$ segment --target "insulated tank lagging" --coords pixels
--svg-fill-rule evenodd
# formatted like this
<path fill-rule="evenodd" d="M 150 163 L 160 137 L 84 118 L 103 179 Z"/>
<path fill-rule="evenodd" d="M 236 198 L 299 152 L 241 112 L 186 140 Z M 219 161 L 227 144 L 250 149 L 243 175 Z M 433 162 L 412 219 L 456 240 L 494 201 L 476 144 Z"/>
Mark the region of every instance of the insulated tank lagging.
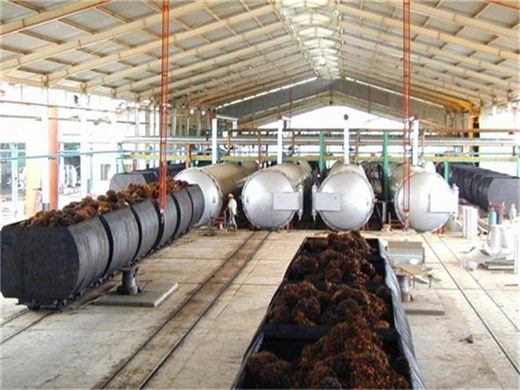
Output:
<path fill-rule="evenodd" d="M 449 184 L 437 173 L 433 171 L 429 171 L 419 166 L 412 166 L 410 172 L 410 196 L 408 217 L 406 220 L 406 214 L 404 208 L 404 192 L 403 169 L 401 164 L 391 164 L 389 181 L 390 187 L 390 192 L 393 198 L 396 213 L 398 217 L 404 225 L 407 219 L 409 227 L 421 232 L 432 231 L 439 229 L 447 222 L 450 215 L 456 214 L 458 206 L 458 187 L 450 188 Z"/>
<path fill-rule="evenodd" d="M 138 223 L 140 242 L 139 248 L 134 260 L 138 260 L 147 255 L 153 248 L 158 239 L 159 234 L 161 229 L 156 207 L 153 201 L 149 200 L 145 200 L 130 207 L 136 218 Z"/>
<path fill-rule="evenodd" d="M 194 206 L 191 198 L 187 189 L 188 188 L 184 188 L 171 195 L 172 199 L 175 201 L 179 215 L 179 225 L 173 236 L 176 239 L 186 233 L 191 225 L 193 214 Z"/>
<path fill-rule="evenodd" d="M 89 286 L 99 280 L 106 270 L 109 263 L 110 245 L 106 230 L 100 218 L 96 216 L 77 224 L 66 227 L 33 227 L 29 228 L 21 226 L 17 223 L 6 226 L 2 228 L 1 257 L 1 286 L 3 296 L 7 298 L 18 298 L 20 303 L 30 306 L 44 304 L 53 305 L 58 301 L 63 301 L 69 298 L 82 293 Z"/>
<path fill-rule="evenodd" d="M 294 163 L 290 162 L 263 169 L 250 176 L 242 190 L 242 203 L 245 215 L 254 226 L 261 229 L 272 230 L 280 229 L 290 222 L 298 211 L 300 217 L 303 212 L 303 203 L 305 194 L 312 188 L 312 169 L 306 161 Z"/>
<path fill-rule="evenodd" d="M 136 216 L 129 207 L 104 214 L 99 217 L 106 229 L 107 234 L 110 246 L 109 260 L 103 276 L 105 278 L 112 275 L 119 270 L 129 265 L 137 255 L 140 244 L 140 238 L 138 221 Z"/>
<path fill-rule="evenodd" d="M 460 190 L 460 197 L 478 206 L 483 210 L 487 210 L 490 203 L 495 204 L 504 204 L 505 210 L 509 210 L 512 204 L 518 205 L 520 202 L 520 178 L 470 165 L 466 164 L 450 164 L 451 175 L 450 179 L 450 183 L 458 186 Z"/>
<path fill-rule="evenodd" d="M 364 169 L 360 166 L 352 164 L 343 164 L 343 162 L 338 161 L 333 167 L 319 188 L 313 188 L 313 215 L 319 213 L 324 222 L 333 230 L 351 230 L 360 228 L 367 223 L 372 213 L 375 201 L 374 193 L 371 185 L 366 176 Z"/>
<path fill-rule="evenodd" d="M 167 197 L 166 207 L 161 217 L 157 200 L 146 200 L 131 206 L 90 218 L 72 225 L 51 227 L 27 226 L 27 220 L 22 226 L 19 222 L 2 227 L 0 245 L 0 286 L 4 297 L 18 298 L 19 302 L 33 308 L 44 306 L 53 306 L 63 308 L 67 299 L 83 294 L 87 288 L 104 281 L 120 269 L 129 266 L 149 253 L 185 233 L 190 228 L 196 212 L 199 217 L 204 205 L 204 199 L 198 186 L 189 186 Z"/>
<path fill-rule="evenodd" d="M 186 189 L 191 199 L 193 207 L 193 211 L 192 218 L 190 225 L 192 226 L 201 219 L 204 212 L 205 206 L 204 194 L 198 185 L 189 185 Z"/>
<path fill-rule="evenodd" d="M 198 184 L 204 196 L 204 211 L 200 219 L 196 222 L 195 226 L 201 226 L 210 224 L 215 218 L 219 216 L 225 203 L 224 199 L 228 193 L 238 193 L 244 184 L 248 176 L 254 173 L 257 169 L 257 164 L 254 162 L 244 162 L 240 163 L 224 163 L 212 165 L 201 168 L 190 168 L 183 171 L 174 178 L 178 180 L 183 180 L 191 184 Z"/>
<path fill-rule="evenodd" d="M 147 184 L 159 181 L 159 168 L 150 168 L 148 169 L 132 171 L 127 173 L 119 173 L 114 175 L 110 180 L 109 189 L 117 191 L 122 190 L 126 190 L 130 183 Z M 174 176 L 185 169 L 185 163 L 179 164 L 168 164 L 166 168 L 168 176 Z"/>

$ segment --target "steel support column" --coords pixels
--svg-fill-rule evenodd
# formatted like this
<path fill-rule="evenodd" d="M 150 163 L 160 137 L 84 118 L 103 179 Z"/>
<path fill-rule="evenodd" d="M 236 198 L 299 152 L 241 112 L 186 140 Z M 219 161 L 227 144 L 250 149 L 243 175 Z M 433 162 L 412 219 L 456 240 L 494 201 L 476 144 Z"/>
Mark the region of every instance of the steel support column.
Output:
<path fill-rule="evenodd" d="M 18 157 L 18 144 L 12 142 L 10 145 L 12 161 L 11 162 L 11 197 L 13 216 L 17 218 L 18 210 L 18 194 L 19 180 Z"/>
<path fill-rule="evenodd" d="M 283 132 L 285 125 L 285 121 L 280 117 L 278 121 L 277 136 L 277 164 L 279 165 L 283 163 Z"/>
<path fill-rule="evenodd" d="M 344 164 L 350 164 L 350 131 L 349 126 L 345 123 L 344 132 Z M 345 114 L 344 117 L 345 122 L 346 122 L 347 122 L 349 118 L 347 114 Z"/>
<path fill-rule="evenodd" d="M 383 167 L 382 171 L 383 179 L 383 199 L 385 202 L 390 200 L 389 189 L 389 157 L 388 153 L 389 139 L 389 134 L 386 130 L 383 134 Z"/>
<path fill-rule="evenodd" d="M 324 132 L 320 132 L 319 137 L 319 169 L 323 179 L 324 172 L 326 167 L 325 162 L 326 147 L 325 144 L 325 137 Z"/>
<path fill-rule="evenodd" d="M 449 179 L 449 162 L 447 161 L 446 160 L 443 164 L 443 174 L 444 178 L 448 183 Z"/>
<path fill-rule="evenodd" d="M 167 149 L 168 115 L 168 87 L 169 49 L 168 45 L 169 39 L 169 11 L 170 5 L 169 0 L 163 0 L 162 9 L 162 44 L 161 83 L 160 112 L 160 150 L 159 173 L 159 207 L 162 219 L 164 216 L 164 211 L 166 207 L 167 193 L 166 189 L 167 181 Z"/>
<path fill-rule="evenodd" d="M 212 164 L 217 164 L 218 162 L 218 147 L 217 143 L 218 129 L 218 120 L 215 114 L 212 114 L 211 121 L 211 139 L 212 151 L 211 149 L 212 155 Z"/>

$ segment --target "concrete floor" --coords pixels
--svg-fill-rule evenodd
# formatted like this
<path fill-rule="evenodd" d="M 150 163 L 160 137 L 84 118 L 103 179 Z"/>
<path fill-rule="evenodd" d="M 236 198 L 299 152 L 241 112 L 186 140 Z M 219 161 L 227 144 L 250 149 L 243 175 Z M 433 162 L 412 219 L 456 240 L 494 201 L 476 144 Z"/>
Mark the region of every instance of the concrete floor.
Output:
<path fill-rule="evenodd" d="M 194 231 L 171 246 L 154 254 L 140 264 L 140 283 L 178 282 L 180 287 L 157 308 L 99 306 L 82 302 L 75 303 L 63 313 L 26 312 L 9 299 L 2 299 L 1 388 L 96 388 L 108 383 L 110 387 L 136 387 L 143 383 L 152 388 L 230 388 L 243 356 L 290 261 L 305 237 L 317 235 L 314 231 L 271 232 L 264 242 L 255 237 L 251 257 L 229 286 L 218 275 L 209 280 L 223 292 L 210 307 L 209 295 L 198 301 L 194 299 L 192 311 L 181 311 L 170 320 L 171 315 L 237 250 L 248 251 L 241 245 L 253 234 L 245 230 L 231 235 L 220 231 L 215 237 L 206 236 L 203 231 Z M 518 277 L 510 273 L 477 269 L 471 273 L 460 266 L 458 260 L 448 247 L 463 261 L 462 251 L 471 243 L 458 237 L 395 233 L 387 234 L 369 232 L 369 236 L 391 239 L 424 240 L 426 250 L 426 263 L 434 268 L 439 279 L 432 287 L 446 310 L 443 316 L 409 315 L 417 358 L 428 388 L 519 388 L 519 376 L 448 274 L 451 273 L 499 341 L 518 364 Z M 150 378 L 147 374 L 160 363 L 160 369 Z M 428 286 L 417 284 L 416 290 L 428 289 Z M 463 339 L 471 335 L 473 339 L 472 345 Z M 172 346 L 177 346 L 174 354 L 167 354 Z M 199 321 L 198 310 L 206 312 Z M 111 380 L 117 371 L 120 375 Z M 154 335 L 153 341 L 145 344 Z"/>

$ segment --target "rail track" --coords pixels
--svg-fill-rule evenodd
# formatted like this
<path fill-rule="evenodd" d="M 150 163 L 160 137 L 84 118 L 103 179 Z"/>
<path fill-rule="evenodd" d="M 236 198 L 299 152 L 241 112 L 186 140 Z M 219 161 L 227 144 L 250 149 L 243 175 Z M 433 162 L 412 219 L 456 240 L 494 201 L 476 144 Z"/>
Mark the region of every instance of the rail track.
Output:
<path fill-rule="evenodd" d="M 515 328 L 517 332 L 520 331 L 520 329 L 518 325 L 495 299 L 488 289 L 483 286 L 478 278 L 476 278 L 472 272 L 468 272 L 469 275 L 488 297 L 499 310 L 511 325 Z M 439 237 L 440 241 L 444 244 L 456 259 L 462 264 L 463 262 L 462 260 L 442 238 L 443 237 Z"/>
<path fill-rule="evenodd" d="M 1 323 L 2 331 L 2 337 L 0 344 L 1 345 L 11 340 L 25 331 L 41 322 L 45 319 L 59 312 L 55 309 L 44 309 L 34 310 L 24 309 L 10 318 Z M 116 279 L 104 283 L 101 287 L 87 291 L 87 293 L 76 300 L 70 301 L 63 311 L 76 310 L 89 304 L 100 296 L 103 295 L 113 288 L 118 282 Z M 10 325 L 9 327 L 5 327 L 5 325 Z"/>
<path fill-rule="evenodd" d="M 459 291 L 487 331 L 500 350 L 509 362 L 518 375 L 520 372 L 520 368 L 514 357 L 509 353 L 480 311 L 461 285 L 456 279 L 450 271 L 449 267 L 446 264 L 440 257 L 434 249 L 434 244 L 429 240 L 425 234 L 421 234 L 424 241 L 429 247 Z M 512 323 L 518 332 L 518 327 L 493 298 L 489 292 L 478 282 L 477 282 L 496 307 L 498 307 L 508 321 Z M 461 264 L 461 260 L 445 242 L 439 237 L 440 242 Z M 473 279 L 475 279 L 472 274 Z"/>
<path fill-rule="evenodd" d="M 219 267 L 206 277 L 198 287 L 173 311 L 151 335 L 147 340 L 143 342 L 129 358 L 117 367 L 111 375 L 98 383 L 95 388 L 145 388 L 179 348 L 204 316 L 213 306 L 219 298 L 226 290 L 243 268 L 262 246 L 269 236 L 270 232 L 253 232 L 247 238 Z M 178 330 L 178 322 L 173 319 L 182 319 L 183 324 L 190 324 L 185 328 Z"/>

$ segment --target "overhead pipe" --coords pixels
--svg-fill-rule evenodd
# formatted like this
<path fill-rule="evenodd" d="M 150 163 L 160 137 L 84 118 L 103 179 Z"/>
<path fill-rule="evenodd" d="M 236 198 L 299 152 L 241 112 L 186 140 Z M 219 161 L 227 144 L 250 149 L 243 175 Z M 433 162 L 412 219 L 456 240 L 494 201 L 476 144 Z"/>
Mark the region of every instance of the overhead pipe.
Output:
<path fill-rule="evenodd" d="M 429 146 L 449 147 L 456 146 L 483 146 L 506 147 L 514 147 L 518 145 L 515 139 L 500 138 L 494 139 L 475 138 L 471 139 L 467 138 L 447 137 L 427 137 L 425 143 Z M 174 144 L 187 144 L 211 145 L 211 141 L 207 141 L 205 137 L 169 137 L 169 143 Z M 155 143 L 159 142 L 157 137 L 129 137 L 116 142 L 123 144 Z M 381 145 L 383 141 L 383 135 L 379 136 L 371 136 L 360 139 L 359 146 L 366 146 Z M 300 145 L 319 145 L 318 137 L 314 136 L 310 137 L 301 136 L 295 138 L 295 142 Z M 234 143 L 241 145 L 258 145 L 258 137 L 238 137 L 233 139 Z M 325 141 L 326 145 L 343 145 L 344 141 L 341 137 L 327 137 Z M 261 139 L 262 144 L 277 145 L 277 137 L 270 136 L 268 137 L 263 136 Z M 402 138 L 392 137 L 389 140 L 389 146 L 402 145 Z M 228 140 L 221 138 L 217 138 L 217 144 L 225 144 Z"/>

